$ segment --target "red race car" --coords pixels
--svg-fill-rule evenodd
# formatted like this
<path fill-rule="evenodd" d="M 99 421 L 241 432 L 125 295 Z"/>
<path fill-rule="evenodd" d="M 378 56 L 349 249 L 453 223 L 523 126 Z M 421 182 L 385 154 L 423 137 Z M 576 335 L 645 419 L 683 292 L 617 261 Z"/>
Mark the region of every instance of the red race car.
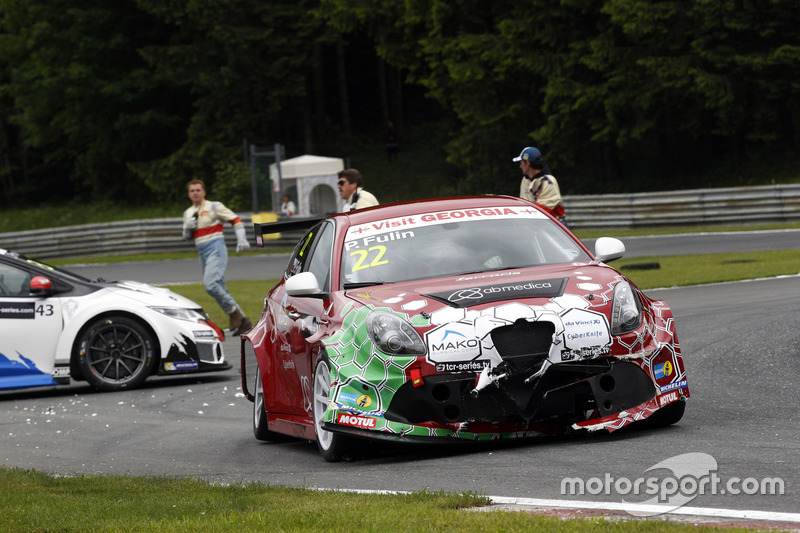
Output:
<path fill-rule="evenodd" d="M 616 430 L 640 420 L 656 426 L 676 423 L 682 416 L 690 392 L 672 313 L 663 302 L 651 300 L 619 272 L 604 264 L 625 254 L 624 243 L 612 238 L 597 239 L 594 255 L 562 224 L 524 200 L 499 195 L 392 204 L 316 219 L 256 225 L 257 238 L 280 230 L 311 228 L 296 246 L 282 280 L 269 292 L 258 324 L 242 339 L 242 369 L 246 395 L 254 401 L 254 436 L 265 441 L 282 434 L 315 440 L 324 459 L 337 461 L 357 438 L 411 441 L 506 439 L 573 430 Z M 245 370 L 246 342 L 251 344 L 258 365 L 251 395 Z"/>

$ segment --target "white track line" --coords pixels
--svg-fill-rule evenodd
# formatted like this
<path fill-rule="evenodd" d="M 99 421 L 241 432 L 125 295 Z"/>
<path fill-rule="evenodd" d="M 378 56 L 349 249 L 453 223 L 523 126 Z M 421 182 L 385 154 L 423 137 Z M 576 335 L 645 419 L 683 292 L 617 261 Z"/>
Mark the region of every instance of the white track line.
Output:
<path fill-rule="evenodd" d="M 755 510 L 745 510 L 687 506 L 676 508 L 666 505 L 655 505 L 613 502 L 547 499 L 495 496 L 486 496 L 494 505 L 511 505 L 523 507 L 532 507 L 618 511 L 638 513 L 644 513 L 652 515 L 675 515 L 748 520 L 757 520 L 777 522 L 800 523 L 800 513 L 775 512 Z M 386 495 L 407 495 L 413 493 L 408 491 L 357 489 L 339 489 L 313 488 L 312 490 L 365 494 Z"/>
<path fill-rule="evenodd" d="M 708 283 L 689 285 L 682 285 L 667 287 L 662 287 L 646 289 L 643 289 L 644 292 L 680 289 L 699 287 L 706 287 L 720 285 L 728 285 L 732 284 L 753 282 L 796 278 L 800 277 L 800 273 L 796 274 L 791 274 L 757 278 Z"/>
<path fill-rule="evenodd" d="M 495 496 L 489 496 L 490 500 L 496 504 L 558 508 L 619 511 L 657 515 L 676 515 L 753 520 L 764 520 L 778 522 L 785 522 L 800 523 L 800 513 L 773 512 L 765 511 L 683 506 L 676 509 L 672 506 L 609 502 L 600 502 L 569 500 L 522 498 Z"/>

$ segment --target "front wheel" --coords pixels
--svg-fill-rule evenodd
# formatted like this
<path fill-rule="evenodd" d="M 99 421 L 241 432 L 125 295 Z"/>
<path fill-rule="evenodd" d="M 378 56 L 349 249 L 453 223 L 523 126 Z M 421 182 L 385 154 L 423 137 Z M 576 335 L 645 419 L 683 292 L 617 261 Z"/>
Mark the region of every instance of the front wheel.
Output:
<path fill-rule="evenodd" d="M 267 442 L 271 441 L 282 440 L 282 436 L 269 430 L 266 407 L 264 388 L 259 369 L 256 367 L 256 375 L 253 408 L 253 431 L 256 439 Z"/>
<path fill-rule="evenodd" d="M 320 453 L 325 460 L 331 462 L 338 462 L 352 449 L 352 439 L 340 434 L 323 429 L 322 424 L 322 417 L 329 403 L 330 395 L 330 371 L 327 361 L 323 359 L 317 363 L 315 370 L 313 391 L 314 395 L 313 406 L 314 424 L 317 441 L 317 446 Z"/>
<path fill-rule="evenodd" d="M 644 421 L 647 427 L 657 428 L 664 427 L 674 424 L 681 420 L 685 412 L 686 406 L 686 401 L 682 399 L 669 404 L 658 410 Z"/>
<path fill-rule="evenodd" d="M 116 391 L 136 387 L 144 381 L 153 367 L 154 349 L 155 342 L 151 333 L 140 323 L 126 316 L 108 316 L 96 320 L 89 325 L 81 336 L 78 345 L 78 364 L 83 375 L 94 389 L 105 391 Z"/>

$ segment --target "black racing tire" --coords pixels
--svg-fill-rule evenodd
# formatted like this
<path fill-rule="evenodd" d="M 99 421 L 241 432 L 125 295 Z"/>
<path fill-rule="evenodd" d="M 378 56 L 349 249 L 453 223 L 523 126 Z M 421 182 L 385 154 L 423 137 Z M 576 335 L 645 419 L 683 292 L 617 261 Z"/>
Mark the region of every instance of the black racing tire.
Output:
<path fill-rule="evenodd" d="M 256 439 L 265 442 L 284 441 L 287 437 L 269 430 L 263 382 L 260 375 L 260 371 L 257 366 L 256 371 L 256 376 L 254 388 L 253 415 L 253 432 Z"/>
<path fill-rule="evenodd" d="M 155 354 L 154 347 L 156 343 L 151 332 L 139 322 L 129 317 L 120 315 L 110 315 L 95 320 L 86 327 L 78 340 L 77 362 L 83 377 L 98 391 L 117 391 L 138 387 L 147 377 L 153 368 Z"/>
<path fill-rule="evenodd" d="M 686 407 L 686 403 L 685 399 L 683 399 L 671 403 L 657 411 L 644 421 L 647 427 L 656 428 L 664 427 L 675 424 L 681 420 L 685 412 Z"/>
<path fill-rule="evenodd" d="M 337 462 L 350 455 L 354 449 L 354 443 L 352 438 L 339 433 L 325 430 L 322 427 L 320 419 L 328 404 L 330 389 L 330 370 L 328 360 L 323 357 L 318 362 L 314 370 L 313 395 L 313 414 L 317 448 L 321 456 L 328 462 Z"/>

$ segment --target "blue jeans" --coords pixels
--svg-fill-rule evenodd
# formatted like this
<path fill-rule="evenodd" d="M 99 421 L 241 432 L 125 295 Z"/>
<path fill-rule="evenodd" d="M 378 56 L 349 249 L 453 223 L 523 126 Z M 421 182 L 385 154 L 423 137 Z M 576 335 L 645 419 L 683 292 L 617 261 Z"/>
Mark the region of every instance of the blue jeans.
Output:
<path fill-rule="evenodd" d="M 224 239 L 218 238 L 202 244 L 197 247 L 203 269 L 203 284 L 208 294 L 213 297 L 224 311 L 229 314 L 237 309 L 238 305 L 234 299 L 227 290 L 224 283 L 224 274 L 227 266 L 228 256 Z"/>

